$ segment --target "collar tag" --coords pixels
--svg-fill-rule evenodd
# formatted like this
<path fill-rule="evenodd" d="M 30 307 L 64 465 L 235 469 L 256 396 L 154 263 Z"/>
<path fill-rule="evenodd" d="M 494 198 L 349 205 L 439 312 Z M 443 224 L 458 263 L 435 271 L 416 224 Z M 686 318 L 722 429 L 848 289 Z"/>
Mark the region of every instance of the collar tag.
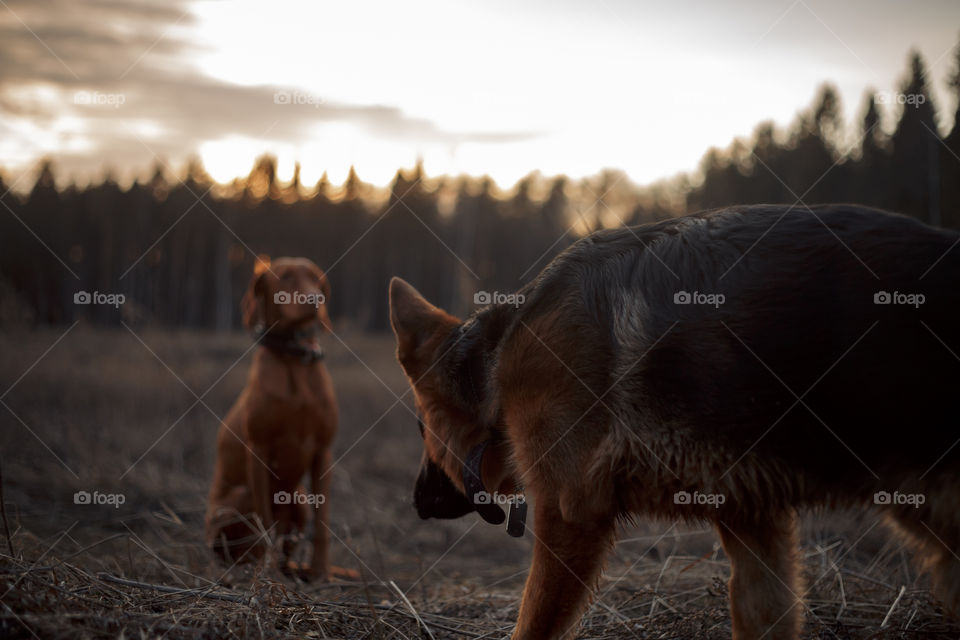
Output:
<path fill-rule="evenodd" d="M 527 512 L 527 505 L 524 494 L 518 492 L 510 506 L 507 528 L 507 533 L 513 537 L 522 537 L 525 532 L 525 523 Z"/>

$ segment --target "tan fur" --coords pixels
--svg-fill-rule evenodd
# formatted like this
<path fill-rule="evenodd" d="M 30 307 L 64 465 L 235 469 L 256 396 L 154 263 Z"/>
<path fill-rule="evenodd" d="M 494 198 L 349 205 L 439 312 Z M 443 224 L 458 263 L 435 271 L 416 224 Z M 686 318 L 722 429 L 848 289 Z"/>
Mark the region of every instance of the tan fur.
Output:
<path fill-rule="evenodd" d="M 791 513 L 781 514 L 769 514 L 760 521 L 739 525 L 722 522 L 717 527 L 726 553 L 730 560 L 732 569 L 729 587 L 734 638 L 769 638 L 773 640 L 789 640 L 798 637 L 802 627 L 802 593 L 795 516 Z"/>
<path fill-rule="evenodd" d="M 482 431 L 476 428 L 474 416 L 452 410 L 443 403 L 442 382 L 430 368 L 434 363 L 433 356 L 440 348 L 446 333 L 460 324 L 459 319 L 428 303 L 412 286 L 396 278 L 397 284 L 391 288 L 391 321 L 398 335 L 397 356 L 410 380 L 416 383 L 416 405 L 426 427 L 424 438 L 426 456 L 442 467 L 458 489 L 463 490 L 462 465 L 470 449 L 484 439 Z M 499 451 L 485 458 L 486 473 L 502 476 L 507 468 L 505 452 Z M 490 478 L 491 486 L 498 486 L 506 479 Z"/>

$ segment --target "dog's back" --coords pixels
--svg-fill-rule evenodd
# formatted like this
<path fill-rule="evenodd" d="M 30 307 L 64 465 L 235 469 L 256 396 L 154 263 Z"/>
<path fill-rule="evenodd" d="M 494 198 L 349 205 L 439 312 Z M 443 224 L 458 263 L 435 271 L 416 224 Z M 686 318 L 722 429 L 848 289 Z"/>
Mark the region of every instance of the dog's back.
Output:
<path fill-rule="evenodd" d="M 515 638 L 571 637 L 590 582 L 596 579 L 619 518 L 637 516 L 708 521 L 715 525 L 731 563 L 730 597 L 735 639 L 791 639 L 799 636 L 803 593 L 795 514 L 799 507 L 874 504 L 907 537 L 933 575 L 936 591 L 950 609 L 960 610 L 960 514 L 956 492 L 960 467 L 960 408 L 954 400 L 960 377 L 960 237 L 905 217 L 855 206 L 835 205 L 810 209 L 779 206 L 736 207 L 635 228 L 603 231 L 572 245 L 522 291 L 522 304 L 489 306 L 462 324 L 431 306 L 404 282 L 392 287 L 392 321 L 398 336 L 398 353 L 428 414 L 427 457 L 455 480 L 462 460 L 481 438 L 507 442 L 510 471 L 493 482 L 523 485 L 534 497 L 536 544 Z"/>
<path fill-rule="evenodd" d="M 960 362 L 950 345 L 960 345 L 960 252 L 950 251 L 960 236 L 927 227 L 910 218 L 852 206 L 817 207 L 811 210 L 759 205 L 718 211 L 643 227 L 602 232 L 578 243 L 550 266 L 533 286 L 512 327 L 535 326 L 549 316 L 547 334 L 577 336 L 576 346 L 564 347 L 565 361 L 582 380 L 596 380 L 598 395 L 613 386 L 604 403 L 615 415 L 610 433 L 632 454 L 631 436 L 669 425 L 673 438 L 710 439 L 715 460 L 726 458 L 730 467 L 745 454 L 774 472 L 802 471 L 803 487 L 783 487 L 786 478 L 766 488 L 778 492 L 795 489 L 810 499 L 840 498 L 898 484 L 934 465 L 959 437 L 960 408 L 952 398 L 960 386 Z M 932 469 L 947 470 L 957 462 L 950 453 Z"/>

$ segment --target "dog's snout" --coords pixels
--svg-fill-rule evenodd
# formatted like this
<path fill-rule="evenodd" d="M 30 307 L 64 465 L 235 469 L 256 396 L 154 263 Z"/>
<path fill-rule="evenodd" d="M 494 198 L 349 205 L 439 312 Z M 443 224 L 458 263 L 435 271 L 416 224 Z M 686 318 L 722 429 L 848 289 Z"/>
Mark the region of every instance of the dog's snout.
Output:
<path fill-rule="evenodd" d="M 420 470 L 414 490 L 414 503 L 418 514 L 421 519 L 437 518 L 444 519 L 452 519 L 461 517 L 474 510 L 473 504 L 456 488 L 448 477 L 439 466 L 426 459 Z"/>

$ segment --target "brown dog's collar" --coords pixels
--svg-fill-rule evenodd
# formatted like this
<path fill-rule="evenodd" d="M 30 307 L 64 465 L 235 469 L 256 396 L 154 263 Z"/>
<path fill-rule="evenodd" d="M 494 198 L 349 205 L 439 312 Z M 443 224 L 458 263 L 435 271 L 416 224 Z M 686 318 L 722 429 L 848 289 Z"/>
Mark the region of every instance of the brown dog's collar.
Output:
<path fill-rule="evenodd" d="M 506 518 L 502 508 L 495 501 L 496 495 L 487 491 L 482 481 L 481 468 L 483 456 L 488 446 L 497 442 L 498 438 L 493 437 L 486 440 L 473 447 L 468 454 L 463 466 L 463 482 L 466 495 L 480 516 L 489 523 L 497 525 L 502 524 Z M 526 502 L 515 499 L 510 502 L 510 510 L 507 531 L 511 537 L 522 537 L 525 531 L 525 523 L 527 507 Z"/>
<path fill-rule="evenodd" d="M 312 326 L 289 329 L 279 329 L 275 328 L 262 330 L 257 333 L 257 342 L 277 355 L 289 355 L 295 357 L 305 364 L 310 364 L 321 361 L 325 355 L 321 347 L 312 341 L 319 333 L 317 327 Z M 311 341 L 305 343 L 305 338 Z"/>

